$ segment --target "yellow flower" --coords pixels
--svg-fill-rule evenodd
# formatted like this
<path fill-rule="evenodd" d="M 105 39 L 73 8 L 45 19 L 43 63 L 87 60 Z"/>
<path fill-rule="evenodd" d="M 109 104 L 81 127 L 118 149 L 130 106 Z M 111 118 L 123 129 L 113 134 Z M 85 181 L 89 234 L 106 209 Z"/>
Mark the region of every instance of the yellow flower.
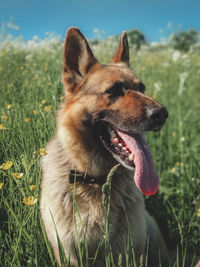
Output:
<path fill-rule="evenodd" d="M 38 74 L 35 74 L 33 78 L 32 76 L 32 80 L 36 80 L 38 78 Z"/>
<path fill-rule="evenodd" d="M 176 172 L 176 168 L 174 166 L 171 170 L 171 173 L 175 173 Z"/>
<path fill-rule="evenodd" d="M 3 183 L 0 183 L 0 190 L 3 186 Z"/>
<path fill-rule="evenodd" d="M 4 163 L 3 163 L 0 168 L 0 169 L 7 170 L 11 168 L 13 164 L 12 161 L 8 161 Z"/>
<path fill-rule="evenodd" d="M 180 140 L 180 142 L 184 142 L 185 141 L 185 137 L 181 137 Z"/>
<path fill-rule="evenodd" d="M 1 131 L 4 127 L 4 125 L 2 124 L 0 124 L 0 129 Z"/>
<path fill-rule="evenodd" d="M 176 132 L 173 132 L 172 135 L 174 137 L 176 137 Z"/>
<path fill-rule="evenodd" d="M 175 166 L 176 164 L 176 167 L 178 167 L 180 166 L 180 162 L 176 162 Z"/>
<path fill-rule="evenodd" d="M 38 153 L 35 151 L 34 150 L 33 155 L 36 155 Z"/>
<path fill-rule="evenodd" d="M 13 105 L 9 104 L 6 106 L 6 109 L 10 109 L 12 106 Z"/>
<path fill-rule="evenodd" d="M 58 99 L 62 101 L 64 98 L 64 96 L 62 96 Z"/>
<path fill-rule="evenodd" d="M 23 173 L 12 173 L 13 178 L 17 179 L 21 179 L 23 175 Z"/>
<path fill-rule="evenodd" d="M 51 110 L 51 106 L 45 106 L 44 110 L 47 112 L 49 112 Z"/>
<path fill-rule="evenodd" d="M 24 121 L 25 122 L 27 123 L 30 122 L 30 118 L 25 118 Z"/>
<path fill-rule="evenodd" d="M 47 102 L 46 101 L 45 99 L 41 101 L 41 104 L 39 104 L 39 108 L 40 107 Z"/>
<path fill-rule="evenodd" d="M 200 207 L 197 211 L 197 216 L 200 217 Z"/>
<path fill-rule="evenodd" d="M 40 148 L 40 154 L 41 156 L 45 156 L 49 154 L 47 153 L 45 148 Z"/>
<path fill-rule="evenodd" d="M 33 114 L 36 115 L 37 114 L 37 110 L 33 110 Z"/>
<path fill-rule="evenodd" d="M 33 196 L 28 196 L 27 198 L 23 198 L 23 203 L 28 206 L 33 206 L 37 201 L 37 199 Z"/>
<path fill-rule="evenodd" d="M 35 185 L 32 185 L 28 187 L 31 189 L 29 190 L 34 191 L 35 189 Z"/>
<path fill-rule="evenodd" d="M 6 120 L 7 119 L 7 115 L 3 114 L 5 115 L 2 115 L 2 120 Z"/>

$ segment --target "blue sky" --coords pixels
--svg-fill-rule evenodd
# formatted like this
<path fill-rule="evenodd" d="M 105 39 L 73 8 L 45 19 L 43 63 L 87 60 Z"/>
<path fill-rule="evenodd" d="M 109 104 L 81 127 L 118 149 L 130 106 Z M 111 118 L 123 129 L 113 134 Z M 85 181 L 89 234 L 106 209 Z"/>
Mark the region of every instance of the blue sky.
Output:
<path fill-rule="evenodd" d="M 43 38 L 46 32 L 54 32 L 64 38 L 65 33 L 67 28 L 71 26 L 78 26 L 85 35 L 90 38 L 98 34 L 94 32 L 94 29 L 99 29 L 101 35 L 106 36 L 115 34 L 119 34 L 124 30 L 128 30 L 132 28 L 136 28 L 142 31 L 146 36 L 149 41 L 159 41 L 161 37 L 166 37 L 173 31 L 185 29 L 194 28 L 200 31 L 200 0 L 0 0 L 0 24 L 10 21 L 10 18 L 14 18 L 15 23 L 20 27 L 18 31 L 10 29 L 14 35 L 23 35 L 26 40 L 32 39 L 33 36 L 36 35 Z"/>

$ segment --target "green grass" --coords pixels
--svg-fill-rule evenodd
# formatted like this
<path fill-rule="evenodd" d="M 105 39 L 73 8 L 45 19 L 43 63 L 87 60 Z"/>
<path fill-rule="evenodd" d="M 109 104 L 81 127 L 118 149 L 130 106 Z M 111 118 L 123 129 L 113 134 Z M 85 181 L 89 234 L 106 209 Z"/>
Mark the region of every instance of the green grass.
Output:
<path fill-rule="evenodd" d="M 12 160 L 13 166 L 7 170 L 0 169 L 0 182 L 4 184 L 0 190 L 0 266 L 56 266 L 55 261 L 42 224 L 39 209 L 41 172 L 40 167 L 40 157 L 39 149 L 44 148 L 48 140 L 55 133 L 55 119 L 56 111 L 63 95 L 61 80 L 61 74 L 62 44 L 58 43 L 30 49 L 22 48 L 8 44 L 0 51 L 0 123 L 4 127 L 0 131 L 0 164 Z M 147 208 L 156 219 L 160 226 L 169 247 L 176 250 L 176 246 L 179 245 L 178 255 L 186 255 L 185 249 L 192 255 L 200 252 L 200 217 L 197 212 L 200 211 L 200 143 L 199 139 L 200 125 L 199 115 L 200 103 L 199 77 L 200 73 L 200 54 L 194 51 L 182 56 L 176 61 L 172 60 L 173 51 L 167 48 L 158 51 L 144 50 L 131 56 L 131 65 L 137 75 L 146 85 L 146 94 L 154 97 L 167 107 L 170 115 L 164 128 L 160 133 L 149 133 L 147 137 L 160 178 L 160 188 L 157 195 L 145 198 Z M 96 48 L 94 53 L 101 62 L 109 62 L 111 54 L 115 52 L 109 46 L 103 50 Z M 23 203 L 23 197 L 34 196 L 38 201 L 34 206 L 28 206 Z M 14 180 L 12 173 L 23 173 L 23 178 Z M 50 112 L 45 111 L 45 106 L 51 106 Z M 29 185 L 35 185 L 35 190 L 31 191 Z M 29 118 L 30 122 L 25 122 L 24 118 Z M 8 104 L 12 105 L 10 109 L 6 109 Z M 34 110 L 38 111 L 36 115 L 32 114 Z M 182 266 L 177 261 L 176 266 Z"/>

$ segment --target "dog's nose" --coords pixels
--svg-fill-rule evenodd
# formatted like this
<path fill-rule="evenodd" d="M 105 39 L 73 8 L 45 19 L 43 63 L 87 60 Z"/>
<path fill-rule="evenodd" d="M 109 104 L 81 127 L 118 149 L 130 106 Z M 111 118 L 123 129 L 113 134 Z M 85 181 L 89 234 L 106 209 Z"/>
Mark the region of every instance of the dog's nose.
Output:
<path fill-rule="evenodd" d="M 161 107 L 159 108 L 155 108 L 149 109 L 147 113 L 148 119 L 150 119 L 152 123 L 153 127 L 156 130 L 162 127 L 166 120 L 168 116 L 168 112 L 165 107 Z"/>

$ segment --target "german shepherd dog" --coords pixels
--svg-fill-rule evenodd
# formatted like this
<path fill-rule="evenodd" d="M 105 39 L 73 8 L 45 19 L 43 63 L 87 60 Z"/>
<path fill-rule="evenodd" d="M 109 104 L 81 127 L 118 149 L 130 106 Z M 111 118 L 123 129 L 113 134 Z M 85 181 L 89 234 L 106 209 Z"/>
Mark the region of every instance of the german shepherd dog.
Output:
<path fill-rule="evenodd" d="M 114 173 L 112 178 L 110 196 L 109 235 L 109 248 L 112 253 L 113 266 L 117 266 L 119 256 L 121 260 L 121 266 L 127 266 L 125 256 L 128 246 L 134 253 L 136 266 L 143 266 L 140 259 L 148 257 L 148 266 L 168 266 L 168 253 L 160 232 L 155 221 L 146 211 L 142 194 L 149 195 L 156 194 L 158 187 L 158 176 L 155 169 L 150 151 L 144 137 L 146 131 L 157 131 L 161 129 L 168 116 L 167 110 L 155 100 L 144 94 L 145 86 L 130 69 L 129 60 L 129 50 L 126 32 L 122 33 L 119 46 L 110 63 L 106 65 L 100 64 L 94 56 L 87 41 L 78 28 L 72 27 L 67 32 L 64 48 L 62 78 L 65 89 L 65 101 L 61 106 L 57 116 L 57 130 L 55 135 L 47 145 L 47 154 L 42 161 L 43 175 L 41 195 L 41 214 L 48 238 L 52 246 L 57 262 L 61 265 L 58 246 L 61 242 L 66 259 L 70 259 L 70 266 L 79 266 L 77 253 L 78 249 L 78 241 L 86 240 L 88 257 L 83 266 L 93 266 L 102 267 L 106 266 L 105 259 L 105 246 L 99 244 L 105 236 L 105 211 L 102 201 L 102 188 L 110 171 L 115 165 L 120 164 Z M 78 211 L 74 210 L 74 198 L 75 198 Z M 94 255 L 98 248 L 98 255 Z"/>

